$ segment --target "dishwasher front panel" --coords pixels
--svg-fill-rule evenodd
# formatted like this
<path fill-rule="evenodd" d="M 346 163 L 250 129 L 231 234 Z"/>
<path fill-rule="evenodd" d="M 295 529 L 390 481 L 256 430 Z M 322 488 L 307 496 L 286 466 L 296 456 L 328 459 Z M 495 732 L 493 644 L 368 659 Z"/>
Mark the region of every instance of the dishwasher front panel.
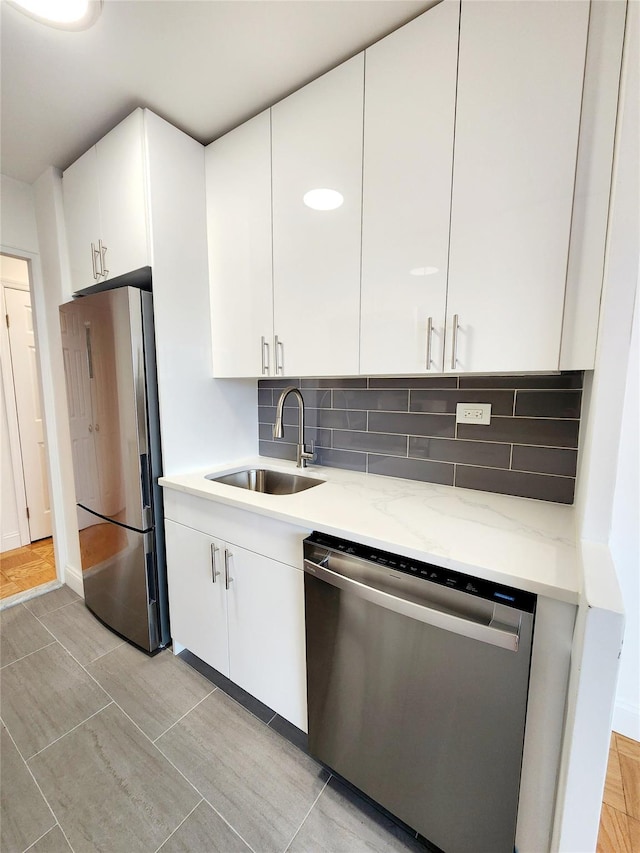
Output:
<path fill-rule="evenodd" d="M 534 614 L 519 612 L 519 640 L 515 651 L 408 617 L 364 598 L 358 588 L 340 588 L 315 575 L 305 573 L 306 640 L 308 680 L 309 752 L 447 853 L 513 853 L 523 746 Z"/>

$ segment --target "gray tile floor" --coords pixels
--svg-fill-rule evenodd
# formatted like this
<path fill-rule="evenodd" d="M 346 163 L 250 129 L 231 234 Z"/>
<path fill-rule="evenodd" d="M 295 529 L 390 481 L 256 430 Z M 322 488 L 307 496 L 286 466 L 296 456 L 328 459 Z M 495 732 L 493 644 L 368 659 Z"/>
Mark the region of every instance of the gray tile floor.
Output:
<path fill-rule="evenodd" d="M 225 680 L 209 681 L 207 668 L 186 654 L 199 671 L 167 650 L 151 658 L 121 640 L 91 616 L 75 593 L 65 587 L 0 612 L 1 672 L 1 780 L 0 848 L 3 853 L 57 853 L 62 851 L 120 853 L 143 851 L 170 853 L 248 853 L 304 853 L 338 853 L 423 851 L 421 843 L 345 786 L 304 752 L 304 734 Z"/>

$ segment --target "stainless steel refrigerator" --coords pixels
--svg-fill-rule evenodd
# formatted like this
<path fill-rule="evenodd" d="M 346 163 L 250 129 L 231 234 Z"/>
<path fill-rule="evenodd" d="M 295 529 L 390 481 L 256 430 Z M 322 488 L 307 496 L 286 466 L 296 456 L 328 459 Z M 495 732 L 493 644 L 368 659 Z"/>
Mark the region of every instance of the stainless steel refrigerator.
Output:
<path fill-rule="evenodd" d="M 79 297 L 59 308 L 75 481 L 79 533 L 86 606 L 107 626 L 146 652 L 154 652 L 170 641 L 164 544 L 162 494 L 157 482 L 162 470 L 156 375 L 152 293 L 132 287 L 123 287 Z"/>

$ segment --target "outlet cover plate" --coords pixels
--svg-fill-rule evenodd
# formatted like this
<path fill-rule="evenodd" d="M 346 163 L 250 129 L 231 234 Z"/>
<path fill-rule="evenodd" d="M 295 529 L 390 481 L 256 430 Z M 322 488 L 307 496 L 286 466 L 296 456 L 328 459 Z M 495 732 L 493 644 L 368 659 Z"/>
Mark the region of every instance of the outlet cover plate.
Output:
<path fill-rule="evenodd" d="M 485 403 L 458 403 L 456 407 L 456 423 L 484 425 L 489 425 L 491 420 L 491 404 Z"/>

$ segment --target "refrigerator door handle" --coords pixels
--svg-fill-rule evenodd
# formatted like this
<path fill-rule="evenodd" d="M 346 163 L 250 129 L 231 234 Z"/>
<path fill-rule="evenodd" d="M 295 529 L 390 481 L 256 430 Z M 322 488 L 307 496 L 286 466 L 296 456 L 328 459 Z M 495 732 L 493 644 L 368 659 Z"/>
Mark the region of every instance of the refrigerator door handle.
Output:
<path fill-rule="evenodd" d="M 141 486 L 143 508 L 151 508 L 151 489 L 148 454 L 143 452 L 140 456 Z"/>
<path fill-rule="evenodd" d="M 157 591 L 156 576 L 154 560 L 154 556 L 152 552 L 146 552 L 146 559 L 147 580 L 148 600 L 148 604 L 155 604 L 157 600 Z"/>

